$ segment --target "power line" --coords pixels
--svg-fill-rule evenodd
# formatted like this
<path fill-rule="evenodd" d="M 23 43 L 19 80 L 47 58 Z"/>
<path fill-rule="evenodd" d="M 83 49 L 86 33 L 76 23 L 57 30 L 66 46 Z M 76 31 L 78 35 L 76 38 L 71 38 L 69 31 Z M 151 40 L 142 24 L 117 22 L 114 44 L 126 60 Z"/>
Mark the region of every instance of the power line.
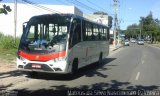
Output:
<path fill-rule="evenodd" d="M 93 12 L 94 11 L 98 11 L 98 10 L 88 6 L 88 5 L 85 4 L 77 0 L 67 0 L 67 1 L 80 7 L 89 11 Z"/>
<path fill-rule="evenodd" d="M 88 0 L 86 1 L 98 8 L 104 11 L 106 10 L 96 4 Z"/>
<path fill-rule="evenodd" d="M 88 2 L 101 10 L 104 10 L 102 11 L 107 12 L 107 14 L 111 16 L 112 15 L 114 15 L 110 13 L 109 10 L 105 10 L 105 9 L 92 2 L 88 0 L 86 1 Z"/>
<path fill-rule="evenodd" d="M 36 6 L 34 6 L 23 1 L 19 3 L 22 3 L 28 6 L 33 7 L 37 9 L 39 9 L 37 8 L 42 9 L 40 8 Z"/>
<path fill-rule="evenodd" d="M 96 11 L 98 11 L 98 10 L 88 6 L 81 2 L 77 0 L 74 0 L 84 6 L 86 6 L 86 8 Z"/>
<path fill-rule="evenodd" d="M 27 0 L 21 0 L 24 2 L 37 7 L 48 11 L 50 12 L 57 13 L 62 13 L 60 12 L 46 7 L 32 2 Z"/>

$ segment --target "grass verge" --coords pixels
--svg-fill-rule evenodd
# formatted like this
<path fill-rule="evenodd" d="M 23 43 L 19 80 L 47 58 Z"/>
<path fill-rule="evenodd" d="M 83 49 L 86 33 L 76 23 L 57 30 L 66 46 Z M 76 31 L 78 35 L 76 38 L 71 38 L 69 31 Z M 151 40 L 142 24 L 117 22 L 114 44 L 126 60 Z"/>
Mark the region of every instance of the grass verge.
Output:
<path fill-rule="evenodd" d="M 15 44 L 15 40 L 13 36 L 8 36 L 10 35 L 7 36 L 1 33 L 0 34 L 0 60 L 6 62 L 11 62 L 15 60 L 16 58 L 17 50 L 19 43 L 20 38 L 19 40 L 19 38 L 16 38 L 16 42 Z"/>
<path fill-rule="evenodd" d="M 11 62 L 17 59 L 16 58 L 17 49 L 4 49 L 0 47 L 0 60 L 7 62 Z"/>
<path fill-rule="evenodd" d="M 159 47 L 160 49 L 160 43 L 156 44 L 145 44 L 147 45 L 156 46 L 154 47 Z"/>

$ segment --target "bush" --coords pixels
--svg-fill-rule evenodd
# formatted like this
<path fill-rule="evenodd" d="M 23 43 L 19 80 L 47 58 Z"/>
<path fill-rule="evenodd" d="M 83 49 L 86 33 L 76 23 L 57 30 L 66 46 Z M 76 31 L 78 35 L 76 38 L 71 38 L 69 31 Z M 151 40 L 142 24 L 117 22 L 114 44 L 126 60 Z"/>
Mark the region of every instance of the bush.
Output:
<path fill-rule="evenodd" d="M 15 40 L 13 36 L 8 36 L 10 35 L 6 36 L 1 33 L 0 34 L 0 44 L 1 48 L 6 49 L 17 49 L 19 44 L 19 40 L 21 39 L 17 38 L 16 37 L 16 42 L 15 44 Z"/>
<path fill-rule="evenodd" d="M 157 39 L 159 43 L 160 41 L 160 36 L 157 36 Z"/>
<path fill-rule="evenodd" d="M 5 34 L 0 33 L 0 37 L 1 39 L 4 35 Z"/>

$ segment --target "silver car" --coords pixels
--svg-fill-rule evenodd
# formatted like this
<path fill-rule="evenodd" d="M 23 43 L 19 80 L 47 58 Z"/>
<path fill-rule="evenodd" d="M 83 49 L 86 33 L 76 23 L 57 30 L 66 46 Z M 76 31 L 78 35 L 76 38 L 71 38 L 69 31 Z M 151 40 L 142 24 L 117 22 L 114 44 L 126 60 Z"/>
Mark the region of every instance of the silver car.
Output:
<path fill-rule="evenodd" d="M 125 40 L 124 43 L 125 46 L 129 46 L 129 40 Z"/>
<path fill-rule="evenodd" d="M 129 41 L 131 41 L 131 43 L 136 43 L 136 39 L 133 38 Z"/>
<path fill-rule="evenodd" d="M 137 42 L 138 45 L 144 45 L 144 40 L 143 39 L 139 39 Z"/>

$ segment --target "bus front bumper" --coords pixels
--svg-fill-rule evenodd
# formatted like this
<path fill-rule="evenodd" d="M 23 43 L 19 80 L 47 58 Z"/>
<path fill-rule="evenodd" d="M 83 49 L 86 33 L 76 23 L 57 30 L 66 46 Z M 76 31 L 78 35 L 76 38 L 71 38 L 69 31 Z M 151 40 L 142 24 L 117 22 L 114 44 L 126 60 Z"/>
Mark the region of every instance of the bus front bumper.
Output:
<path fill-rule="evenodd" d="M 69 67 L 64 59 L 64 62 L 63 60 L 58 62 L 49 61 L 45 62 L 31 61 L 25 60 L 23 61 L 17 58 L 17 69 L 21 71 L 33 71 L 37 72 L 50 73 L 52 73 L 65 74 L 69 73 L 68 68 Z"/>

